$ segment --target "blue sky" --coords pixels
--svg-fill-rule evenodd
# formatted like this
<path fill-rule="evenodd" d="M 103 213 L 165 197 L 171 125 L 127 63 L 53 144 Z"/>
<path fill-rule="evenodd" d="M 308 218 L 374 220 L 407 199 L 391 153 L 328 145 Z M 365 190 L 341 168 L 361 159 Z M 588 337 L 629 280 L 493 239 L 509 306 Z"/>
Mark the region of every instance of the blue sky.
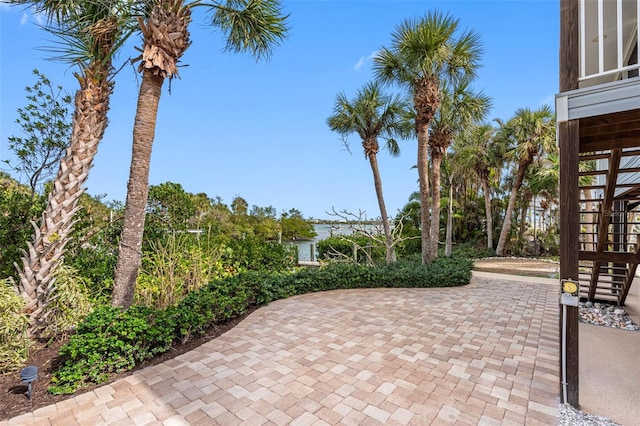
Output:
<path fill-rule="evenodd" d="M 405 18 L 419 17 L 431 10 L 445 11 L 479 33 L 485 50 L 475 87 L 494 98 L 490 118 L 508 119 L 518 108 L 551 104 L 558 87 L 559 4 L 557 0 L 461 1 L 307 1 L 283 1 L 283 10 L 290 14 L 290 37 L 276 50 L 268 62 L 257 62 L 246 55 L 223 52 L 222 36 L 208 25 L 202 10 L 196 10 L 190 29 L 193 43 L 183 58 L 180 78 L 166 85 L 161 99 L 150 173 L 150 183 L 178 182 L 189 192 L 220 196 L 227 205 L 239 194 L 251 205 L 275 207 L 278 212 L 296 208 L 307 217 L 326 218 L 331 210 L 365 211 L 367 217 L 379 217 L 371 171 L 356 134 L 348 139 L 351 153 L 346 151 L 339 136 L 328 129 L 326 122 L 337 94 L 342 91 L 349 97 L 372 78 L 371 57 L 380 47 L 389 45 L 394 28 Z M 54 83 L 62 85 L 72 95 L 78 87 L 70 66 L 47 59 L 51 54 L 38 49 L 53 45 L 52 36 L 36 26 L 37 19 L 22 8 L 0 4 L 0 159 L 8 159 L 7 137 L 21 134 L 15 122 L 17 109 L 26 105 L 24 88 L 36 82 L 30 70 L 37 68 Z M 125 65 L 117 76 L 109 114 L 110 121 L 86 186 L 89 195 L 106 194 L 106 200 L 125 200 L 131 156 L 132 128 L 140 79 L 131 65 Z M 378 156 L 388 214 L 395 215 L 417 188 L 416 140 L 401 141 L 401 156 L 393 159 L 384 151 Z M 136 34 L 117 56 L 118 65 L 137 55 L 132 47 L 142 45 Z"/>

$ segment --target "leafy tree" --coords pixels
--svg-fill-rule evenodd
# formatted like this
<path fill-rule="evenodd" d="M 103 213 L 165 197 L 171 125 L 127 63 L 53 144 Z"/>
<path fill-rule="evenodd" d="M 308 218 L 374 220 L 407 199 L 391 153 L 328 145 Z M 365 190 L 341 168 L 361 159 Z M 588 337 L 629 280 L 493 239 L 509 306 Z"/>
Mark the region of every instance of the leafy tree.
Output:
<path fill-rule="evenodd" d="M 528 168 L 534 161 L 539 160 L 544 153 L 552 152 L 556 149 L 555 140 L 555 121 L 550 106 L 545 105 L 536 110 L 525 108 L 518 109 L 515 114 L 499 131 L 498 137 L 509 143 L 510 149 L 507 153 L 508 158 L 516 163 L 516 171 L 500 236 L 496 250 L 496 254 L 500 256 L 504 255 L 507 238 L 511 229 L 511 221 L 519 191 Z"/>
<path fill-rule="evenodd" d="M 246 215 L 248 211 L 248 205 L 247 201 L 243 198 L 239 196 L 237 196 L 232 200 L 231 207 L 232 211 L 234 215 Z"/>
<path fill-rule="evenodd" d="M 287 212 L 283 212 L 280 217 L 281 237 L 284 241 L 289 241 L 301 239 L 310 239 L 316 236 L 317 234 L 314 229 L 313 224 L 306 220 L 304 218 L 302 214 L 299 210 L 292 208 Z"/>
<path fill-rule="evenodd" d="M 37 191 L 41 192 L 43 183 L 53 177 L 54 171 L 64 152 L 70 137 L 71 123 L 69 109 L 72 105 L 70 95 L 66 94 L 61 86 L 54 87 L 51 82 L 45 75 L 34 69 L 33 73 L 38 80 L 33 86 L 26 87 L 28 105 L 17 110 L 19 117 L 16 122 L 22 129 L 24 137 L 12 136 L 8 138 L 8 147 L 15 155 L 17 162 L 12 164 L 10 160 L 3 160 L 9 167 L 27 178 L 32 197 Z"/>
<path fill-rule="evenodd" d="M 407 137 L 410 131 L 406 119 L 409 107 L 405 101 L 398 96 L 389 96 L 384 94 L 379 84 L 375 82 L 366 85 L 356 93 L 355 99 L 349 100 L 343 92 L 337 96 L 333 113 L 327 120 L 330 129 L 337 132 L 345 138 L 352 133 L 357 133 L 361 139 L 365 158 L 369 160 L 370 166 L 373 174 L 374 186 L 379 207 L 385 236 L 386 258 L 387 264 L 397 261 L 389 218 L 386 209 L 377 157 L 380 148 L 378 141 L 379 137 L 385 139 L 385 147 L 393 157 L 399 155 L 399 148 L 395 137 Z"/>
<path fill-rule="evenodd" d="M 253 205 L 249 213 L 252 217 L 253 216 L 261 218 L 272 218 L 276 219 L 277 215 L 276 209 L 272 206 L 265 207 L 261 207 L 254 205 Z"/>
<path fill-rule="evenodd" d="M 53 184 L 43 216 L 25 255 L 22 260 L 19 288 L 27 303 L 27 310 L 30 314 L 30 333 L 35 333 L 46 325 L 46 310 L 54 282 L 53 273 L 61 261 L 71 233 L 78 201 L 85 189 L 85 184 L 100 142 L 106 129 L 110 95 L 113 89 L 113 75 L 112 58 L 117 49 L 129 33 L 125 25 L 132 11 L 131 3 L 117 0 L 82 0 L 78 1 L 40 0 L 9 0 L 11 4 L 32 5 L 36 12 L 47 17 L 46 29 L 60 38 L 59 58 L 79 67 L 76 74 L 80 86 L 74 97 L 74 111 L 70 141 Z"/>
<path fill-rule="evenodd" d="M 374 60 L 374 70 L 378 79 L 386 83 L 396 83 L 405 88 L 412 94 L 415 116 L 415 129 L 418 141 L 418 167 L 421 213 L 422 251 L 422 264 L 429 264 L 433 258 L 430 233 L 430 214 L 428 157 L 429 139 L 429 127 L 441 103 L 441 89 L 443 81 L 457 82 L 465 78 L 472 79 L 475 75 L 481 51 L 478 34 L 471 30 L 459 31 L 460 22 L 447 14 L 436 12 L 430 12 L 421 19 L 407 19 L 396 28 L 392 36 L 391 48 L 382 48 Z"/>
<path fill-rule="evenodd" d="M 76 215 L 76 222 L 73 236 L 68 245 L 68 251 L 65 257 L 65 265 L 75 269 L 88 288 L 91 299 L 101 304 L 108 303 L 113 285 L 114 271 L 117 258 L 118 238 L 120 234 L 122 222 L 122 202 L 103 202 L 104 195 L 90 196 L 84 193 L 77 204 L 81 207 Z"/>
<path fill-rule="evenodd" d="M 193 195 L 185 191 L 179 183 L 167 182 L 157 185 L 153 185 L 149 187 L 149 193 L 147 205 L 147 213 L 148 219 L 145 223 L 145 237 L 150 241 L 154 241 L 160 238 L 169 232 L 176 231 L 186 231 L 196 212 Z"/>
<path fill-rule="evenodd" d="M 134 128 L 132 158 L 122 234 L 112 304 L 116 306 L 129 307 L 133 300 L 136 279 L 141 260 L 141 252 L 148 188 L 149 165 L 162 86 L 165 79 L 172 79 L 178 75 L 178 62 L 191 43 L 188 28 L 191 21 L 191 9 L 196 6 L 204 6 L 212 12 L 211 23 L 225 34 L 227 50 L 236 52 L 247 51 L 257 59 L 270 55 L 273 46 L 285 37 L 287 29 L 285 23 L 286 17 L 281 14 L 279 0 L 230 0 L 210 3 L 196 0 L 189 2 L 185 0 L 159 0 L 154 3 L 146 22 L 139 21 L 143 37 L 143 46 L 139 69 L 142 75 Z"/>
<path fill-rule="evenodd" d="M 0 280 L 10 277 L 17 278 L 15 265 L 21 258 L 23 249 L 33 232 L 31 222 L 37 219 L 43 211 L 46 198 L 37 194 L 31 195 L 29 188 L 20 184 L 11 178 L 4 172 L 0 172 Z"/>

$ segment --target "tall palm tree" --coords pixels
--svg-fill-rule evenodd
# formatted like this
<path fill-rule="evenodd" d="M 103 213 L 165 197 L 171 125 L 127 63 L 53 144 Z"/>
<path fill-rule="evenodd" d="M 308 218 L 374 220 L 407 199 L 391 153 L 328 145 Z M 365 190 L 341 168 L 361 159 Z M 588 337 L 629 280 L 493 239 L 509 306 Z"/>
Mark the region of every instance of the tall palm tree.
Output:
<path fill-rule="evenodd" d="M 407 137 L 410 132 L 406 119 L 408 113 L 409 105 L 399 96 L 386 96 L 377 82 L 367 84 L 358 91 L 354 99 L 350 100 L 342 93 L 337 96 L 334 108 L 333 115 L 328 118 L 328 126 L 334 131 L 345 137 L 352 133 L 357 133 L 361 138 L 365 159 L 369 160 L 374 180 L 374 185 L 380 211 L 385 236 L 386 260 L 387 264 L 397 261 L 388 215 L 385 204 L 377 158 L 379 147 L 378 138 L 383 137 L 386 141 L 385 146 L 392 156 L 399 156 L 399 148 L 395 137 Z"/>
<path fill-rule="evenodd" d="M 422 263 L 429 264 L 432 258 L 430 231 L 428 154 L 429 140 L 428 129 L 441 103 L 441 94 L 440 90 L 442 81 L 451 81 L 456 82 L 464 78 L 474 78 L 481 51 L 478 34 L 471 30 L 459 31 L 460 21 L 440 12 L 431 12 L 420 19 L 407 19 L 397 27 L 392 35 L 391 48 L 382 48 L 374 60 L 374 71 L 378 79 L 385 83 L 396 83 L 405 88 L 412 94 L 415 113 L 415 129 L 418 141 L 418 167 L 421 213 Z"/>
<path fill-rule="evenodd" d="M 493 221 L 491 195 L 491 185 L 499 180 L 500 172 L 503 161 L 504 151 L 503 146 L 498 143 L 494 137 L 497 129 L 489 123 L 474 126 L 464 137 L 457 140 L 459 145 L 455 147 L 458 160 L 475 173 L 481 185 L 485 204 L 485 212 L 487 232 L 487 249 L 493 249 Z"/>
<path fill-rule="evenodd" d="M 35 234 L 22 260 L 22 267 L 18 267 L 20 281 L 18 286 L 27 303 L 31 334 L 36 333 L 46 325 L 47 308 L 54 286 L 53 272 L 61 262 L 74 222 L 73 218 L 93 161 L 107 125 L 107 112 L 109 108 L 109 98 L 113 89 L 113 75 L 112 58 L 117 49 L 131 32 L 126 25 L 129 20 L 130 8 L 121 1 L 113 0 L 82 0 L 78 1 L 48 0 L 11 0 L 15 4 L 30 5 L 39 13 L 44 14 L 48 20 L 45 28 L 60 38 L 62 47 L 57 50 L 60 59 L 70 62 L 79 68 L 75 75 L 81 85 L 75 95 L 70 142 L 63 157 L 39 225 L 34 224 Z"/>
<path fill-rule="evenodd" d="M 499 131 L 499 137 L 506 141 L 512 146 L 507 154 L 509 158 L 517 164 L 515 178 L 511 191 L 500 236 L 496 250 L 496 254 L 500 256 L 504 255 L 506 243 L 511 227 L 511 221 L 519 191 L 528 168 L 535 160 L 539 160 L 542 154 L 552 152 L 556 149 L 555 138 L 555 123 L 554 116 L 549 106 L 545 105 L 536 110 L 525 108 L 518 109 L 515 114 Z"/>
<path fill-rule="evenodd" d="M 139 21 L 143 37 L 143 45 L 139 68 L 142 78 L 133 133 L 132 157 L 121 240 L 116 270 L 112 304 L 116 306 L 128 307 L 132 303 L 136 280 L 141 261 L 141 251 L 148 191 L 148 179 L 151 151 L 154 138 L 158 106 L 164 80 L 178 76 L 178 62 L 191 43 L 188 28 L 191 21 L 191 10 L 197 6 L 203 6 L 212 11 L 210 23 L 225 34 L 227 51 L 248 52 L 257 59 L 269 56 L 273 47 L 283 40 L 287 33 L 286 16 L 282 15 L 279 0 L 227 0 L 219 2 L 172 0 L 155 0 L 152 11 L 146 22 Z"/>
<path fill-rule="evenodd" d="M 452 254 L 453 238 L 454 197 L 454 190 L 461 185 L 457 182 L 466 170 L 467 172 L 466 165 L 458 160 L 459 153 L 455 151 L 453 152 L 447 152 L 443 157 L 441 166 L 448 188 L 448 195 L 446 199 L 448 207 L 445 237 L 445 256 L 449 256 Z"/>
<path fill-rule="evenodd" d="M 480 92 L 474 92 L 470 87 L 469 79 L 464 79 L 454 84 L 449 84 L 444 80 L 441 90 L 441 104 L 433 119 L 429 133 L 429 144 L 431 156 L 431 231 L 432 257 L 437 258 L 439 238 L 441 202 L 441 176 L 440 169 L 443 158 L 454 138 L 460 135 L 476 122 L 485 118 L 491 106 L 491 98 Z"/>

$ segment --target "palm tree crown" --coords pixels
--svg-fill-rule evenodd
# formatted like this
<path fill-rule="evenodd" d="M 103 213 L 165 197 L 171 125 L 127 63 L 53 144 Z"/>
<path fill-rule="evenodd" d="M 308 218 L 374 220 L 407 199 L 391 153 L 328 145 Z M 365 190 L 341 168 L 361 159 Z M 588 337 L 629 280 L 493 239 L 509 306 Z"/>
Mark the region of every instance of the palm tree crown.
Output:
<path fill-rule="evenodd" d="M 374 71 L 377 78 L 384 83 L 395 83 L 408 88 L 414 92 L 414 101 L 418 119 L 422 112 L 432 118 L 440 104 L 439 82 L 444 80 L 456 82 L 462 79 L 475 77 L 480 55 L 482 51 L 478 34 L 469 30 L 464 31 L 456 38 L 460 22 L 449 15 L 438 12 L 431 12 L 421 19 L 407 19 L 398 26 L 392 36 L 391 48 L 382 48 L 374 60 Z M 421 88 L 429 88 L 431 93 L 427 93 L 420 97 Z"/>
<path fill-rule="evenodd" d="M 379 148 L 377 143 L 373 144 L 379 137 L 384 137 L 386 141 L 385 147 L 392 156 L 398 156 L 400 152 L 396 137 L 408 137 L 410 130 L 407 125 L 406 115 L 409 107 L 407 102 L 398 95 L 390 96 L 383 94 L 379 82 L 370 82 L 360 89 L 353 100 L 349 100 L 344 93 L 337 94 L 333 115 L 327 120 L 330 128 L 345 137 L 352 133 L 357 133 L 363 142 L 364 154 L 367 159 L 372 155 L 378 154 Z"/>
<path fill-rule="evenodd" d="M 555 151 L 555 123 L 553 113 L 551 109 L 548 105 L 544 105 L 535 111 L 528 108 L 520 108 L 501 130 L 499 137 L 505 138 L 512 147 L 507 154 L 508 158 L 520 164 L 530 164 L 543 153 L 547 153 Z"/>

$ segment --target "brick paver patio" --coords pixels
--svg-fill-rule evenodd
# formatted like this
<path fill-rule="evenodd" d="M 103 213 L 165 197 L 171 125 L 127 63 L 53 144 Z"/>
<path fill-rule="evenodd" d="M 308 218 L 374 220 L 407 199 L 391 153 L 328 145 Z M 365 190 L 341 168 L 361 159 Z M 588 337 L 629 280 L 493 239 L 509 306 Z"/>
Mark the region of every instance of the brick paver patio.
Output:
<path fill-rule="evenodd" d="M 30 424 L 57 425 L 135 424 L 192 425 L 274 424 L 279 425 L 455 424 L 486 425 L 558 424 L 558 288 L 552 285 L 475 277 L 467 287 L 438 289 L 378 289 L 344 290 L 304 295 L 277 301 L 259 309 L 226 334 L 188 353 L 72 399 L 0 423 L 4 425 Z"/>

